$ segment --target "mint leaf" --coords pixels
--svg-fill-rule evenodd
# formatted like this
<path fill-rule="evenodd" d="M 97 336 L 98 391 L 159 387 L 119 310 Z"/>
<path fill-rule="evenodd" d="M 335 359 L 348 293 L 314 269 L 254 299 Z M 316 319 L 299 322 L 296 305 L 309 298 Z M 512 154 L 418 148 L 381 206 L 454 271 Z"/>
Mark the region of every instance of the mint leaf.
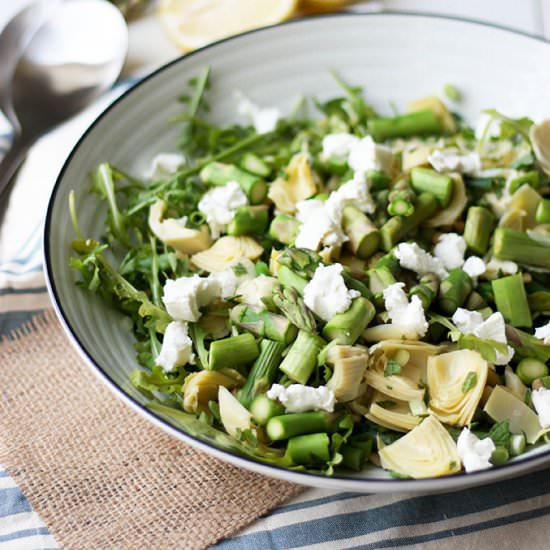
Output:
<path fill-rule="evenodd" d="M 471 371 L 466 376 L 462 386 L 462 391 L 463 393 L 467 393 L 469 391 L 474 388 L 477 383 L 477 373 L 473 371 Z"/>
<path fill-rule="evenodd" d="M 388 359 L 385 366 L 384 371 L 384 376 L 386 377 L 401 373 L 402 371 L 402 367 L 398 362 L 393 359 Z"/>

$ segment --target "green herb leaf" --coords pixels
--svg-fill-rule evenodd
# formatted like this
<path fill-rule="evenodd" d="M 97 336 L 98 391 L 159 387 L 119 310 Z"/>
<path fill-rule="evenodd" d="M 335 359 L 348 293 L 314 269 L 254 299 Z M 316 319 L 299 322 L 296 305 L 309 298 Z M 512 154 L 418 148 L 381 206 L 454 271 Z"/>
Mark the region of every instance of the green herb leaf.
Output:
<path fill-rule="evenodd" d="M 471 334 L 465 334 L 459 333 L 456 341 L 460 349 L 468 349 L 478 351 L 487 362 L 494 362 L 496 359 L 498 354 L 506 354 L 508 350 L 507 344 L 490 340 L 481 339 Z"/>
<path fill-rule="evenodd" d="M 247 274 L 247 270 L 246 269 L 242 263 L 238 263 L 234 265 L 233 264 L 232 269 L 234 273 L 237 277 L 242 276 Z"/>
<path fill-rule="evenodd" d="M 391 470 L 389 472 L 391 477 L 395 479 L 411 479 L 411 476 L 404 474 Z"/>
<path fill-rule="evenodd" d="M 387 377 L 397 374 L 401 373 L 402 371 L 402 367 L 396 360 L 392 359 L 388 359 L 385 366 L 384 371 L 384 376 Z"/>
<path fill-rule="evenodd" d="M 488 435 L 494 442 L 495 446 L 508 447 L 509 442 L 511 435 L 509 427 L 509 420 L 504 420 L 493 425 L 488 434 Z"/>
<path fill-rule="evenodd" d="M 380 401 L 376 402 L 376 404 L 384 408 L 388 408 L 388 409 L 396 406 L 398 404 L 394 401 L 390 400 L 382 400 L 384 401 Z"/>
<path fill-rule="evenodd" d="M 466 376 L 462 386 L 462 393 L 466 393 L 475 387 L 477 383 L 477 373 L 473 371 L 471 371 Z"/>

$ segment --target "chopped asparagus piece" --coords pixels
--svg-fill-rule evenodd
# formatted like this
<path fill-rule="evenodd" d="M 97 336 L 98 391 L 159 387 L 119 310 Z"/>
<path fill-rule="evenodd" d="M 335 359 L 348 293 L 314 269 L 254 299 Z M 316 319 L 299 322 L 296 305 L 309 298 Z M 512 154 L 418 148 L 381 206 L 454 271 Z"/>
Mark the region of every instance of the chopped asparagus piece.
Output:
<path fill-rule="evenodd" d="M 483 207 L 477 206 L 472 206 L 468 209 L 463 236 L 469 248 L 476 253 L 482 255 L 486 253 L 489 243 L 493 226 L 495 221 L 495 217 L 490 211 Z"/>
<path fill-rule="evenodd" d="M 532 327 L 532 319 L 523 280 L 522 274 L 517 274 L 493 280 L 492 283 L 494 298 L 497 308 L 502 314 L 506 322 L 518 327 Z"/>

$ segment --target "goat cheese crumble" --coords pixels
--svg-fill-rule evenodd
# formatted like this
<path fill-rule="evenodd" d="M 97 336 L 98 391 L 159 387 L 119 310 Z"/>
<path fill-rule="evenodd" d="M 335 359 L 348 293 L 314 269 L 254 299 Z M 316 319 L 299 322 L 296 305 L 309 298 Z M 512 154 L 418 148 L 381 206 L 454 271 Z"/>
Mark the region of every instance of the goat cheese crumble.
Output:
<path fill-rule="evenodd" d="M 266 305 L 263 300 L 266 299 L 271 298 L 274 288 L 279 284 L 277 279 L 265 275 L 261 275 L 258 277 L 245 281 L 238 286 L 236 293 L 240 302 L 252 306 L 263 309 L 265 309 Z"/>
<path fill-rule="evenodd" d="M 212 284 L 217 285 L 218 296 L 223 299 L 235 296 L 238 292 L 238 287 L 242 284 L 247 281 L 253 280 L 256 276 L 254 263 L 245 257 L 237 260 L 228 268 L 222 271 L 212 273 L 207 277 Z"/>
<path fill-rule="evenodd" d="M 188 326 L 186 322 L 174 321 L 169 323 L 165 331 L 163 340 L 161 350 L 156 360 L 156 364 L 162 367 L 165 372 L 171 372 L 178 366 L 182 366 L 188 363 L 193 363 L 194 358 L 192 341 L 188 334 Z"/>
<path fill-rule="evenodd" d="M 485 273 L 486 269 L 486 265 L 484 261 L 480 257 L 472 256 L 467 258 L 462 267 L 462 268 L 472 279 L 475 283 L 477 277 Z"/>
<path fill-rule="evenodd" d="M 444 279 L 448 274 L 443 264 L 440 259 L 433 256 L 421 248 L 415 242 L 410 243 L 401 243 L 395 248 L 394 253 L 399 262 L 402 267 L 413 271 L 420 275 L 424 275 L 428 273 L 435 273 L 440 279 Z"/>
<path fill-rule="evenodd" d="M 499 311 L 492 314 L 484 320 L 482 315 L 477 311 L 472 311 L 462 308 L 457 308 L 452 318 L 452 322 L 456 326 L 458 330 L 464 334 L 472 334 L 481 339 L 494 341 L 507 344 L 507 340 L 505 332 L 505 323 L 502 315 Z M 494 362 L 497 365 L 505 365 L 511 360 L 514 354 L 514 350 L 511 346 L 507 346 L 507 354 L 497 352 L 497 356 Z"/>
<path fill-rule="evenodd" d="M 435 256 L 442 264 L 448 270 L 462 267 L 464 263 L 464 255 L 466 251 L 467 245 L 463 237 L 455 233 L 448 233 L 440 235 L 433 251 Z"/>
<path fill-rule="evenodd" d="M 531 399 L 534 407 L 538 415 L 539 421 L 542 427 L 546 428 L 550 427 L 550 389 L 544 388 L 545 387 L 532 391 L 531 395 Z"/>
<path fill-rule="evenodd" d="M 223 186 L 215 187 L 204 194 L 198 205 L 199 211 L 203 213 L 210 228 L 212 236 L 215 240 L 224 231 L 225 227 L 233 218 L 236 210 L 240 207 L 248 204 L 248 200 L 238 183 L 233 180 Z"/>
<path fill-rule="evenodd" d="M 550 322 L 545 325 L 536 328 L 534 336 L 539 339 L 543 340 L 544 344 L 550 344 Z"/>
<path fill-rule="evenodd" d="M 179 153 L 159 153 L 152 160 L 150 168 L 144 174 L 146 178 L 154 181 L 168 178 L 176 173 L 181 165 L 185 164 L 186 160 L 183 154 Z"/>
<path fill-rule="evenodd" d="M 335 403 L 335 396 L 333 391 L 324 386 L 314 387 L 297 384 L 292 384 L 288 387 L 278 384 L 273 384 L 266 394 L 268 398 L 279 401 L 284 406 L 287 413 L 295 413 L 311 411 L 324 410 L 328 412 L 333 412 Z"/>
<path fill-rule="evenodd" d="M 296 205 L 297 210 L 296 217 L 301 223 L 298 234 L 295 241 L 295 246 L 301 248 L 306 248 L 312 250 L 318 250 L 322 242 L 325 246 L 339 246 L 344 243 L 347 239 L 341 228 L 340 223 L 332 218 L 327 211 L 325 202 L 315 199 L 311 199 L 303 201 L 299 201 Z"/>
<path fill-rule="evenodd" d="M 255 129 L 258 134 L 268 133 L 274 130 L 279 120 L 282 116 L 280 110 L 274 107 L 268 107 L 262 108 L 242 94 L 238 94 L 238 100 L 237 111 L 239 115 L 250 118 Z"/>
<path fill-rule="evenodd" d="M 481 170 L 481 160 L 478 153 L 472 152 L 464 154 L 455 149 L 446 149 L 442 150 L 435 150 L 428 156 L 428 160 L 434 169 L 439 172 L 458 172 L 462 174 L 473 175 L 479 174 Z"/>
<path fill-rule="evenodd" d="M 343 270 L 343 266 L 339 263 L 335 263 L 327 266 L 321 265 L 317 267 L 311 280 L 306 286 L 304 290 L 304 302 L 308 308 L 325 321 L 330 321 L 336 314 L 345 312 L 351 305 L 352 300 L 361 294 L 355 290 L 348 290 L 345 284 L 342 274 Z"/>
<path fill-rule="evenodd" d="M 490 460 L 492 454 L 495 449 L 495 445 L 491 438 L 487 437 L 481 440 L 466 427 L 461 432 L 457 441 L 457 450 L 466 472 L 472 472 L 487 469 L 493 466 Z"/>
<path fill-rule="evenodd" d="M 425 318 L 425 313 L 421 301 L 418 296 L 413 295 L 409 301 L 404 290 L 404 283 L 399 282 L 388 286 L 383 291 L 385 307 L 392 324 L 403 329 L 405 335 L 409 338 L 420 338 L 424 336 L 428 329 L 428 324 Z"/>
<path fill-rule="evenodd" d="M 214 281 L 208 278 L 204 278 L 194 274 L 192 277 L 183 277 L 173 280 L 171 279 L 167 280 L 164 286 L 162 299 L 168 313 L 174 320 L 194 322 L 200 318 L 200 313 L 199 308 L 207 305 L 213 302 L 219 295 L 219 285 Z"/>

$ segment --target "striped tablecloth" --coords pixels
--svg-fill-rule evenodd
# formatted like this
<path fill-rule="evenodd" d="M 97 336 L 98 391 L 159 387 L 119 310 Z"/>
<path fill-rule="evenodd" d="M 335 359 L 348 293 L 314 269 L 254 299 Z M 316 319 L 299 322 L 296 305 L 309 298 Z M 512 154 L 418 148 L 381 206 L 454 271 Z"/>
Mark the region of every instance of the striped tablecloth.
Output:
<path fill-rule="evenodd" d="M 550 547 L 550 470 L 483 487 L 434 496 L 402 495 L 365 495 L 312 489 L 253 524 L 242 533 L 217 545 L 222 549 L 263 549 L 302 548 L 315 549 L 408 547 L 417 548 L 545 549 Z M 32 150 L 20 174 L 0 227 L 0 335 L 7 335 L 49 305 L 42 273 L 41 233 L 45 206 L 60 166 L 78 137 L 99 111 L 136 80 L 130 78 L 121 83 L 108 95 L 87 111 L 42 139 Z M 370 3 L 371 8 L 379 6 L 393 8 L 421 9 L 488 19 L 534 33 L 547 35 L 550 30 L 550 3 L 540 0 L 519 1 L 515 0 L 463 0 L 459 2 L 451 0 L 390 0 Z M 0 467 L 0 550 L 55 549 L 60 547 L 8 474 Z M 151 31 L 143 21 L 132 30 L 131 66 L 152 64 L 151 48 L 140 48 L 145 43 L 144 34 Z M 14 0 L 0 5 L 0 24 L 20 5 L 29 0 Z M 165 45 L 156 63 L 169 59 L 175 52 Z M 0 155 L 6 148 L 10 140 L 0 130 Z"/>

